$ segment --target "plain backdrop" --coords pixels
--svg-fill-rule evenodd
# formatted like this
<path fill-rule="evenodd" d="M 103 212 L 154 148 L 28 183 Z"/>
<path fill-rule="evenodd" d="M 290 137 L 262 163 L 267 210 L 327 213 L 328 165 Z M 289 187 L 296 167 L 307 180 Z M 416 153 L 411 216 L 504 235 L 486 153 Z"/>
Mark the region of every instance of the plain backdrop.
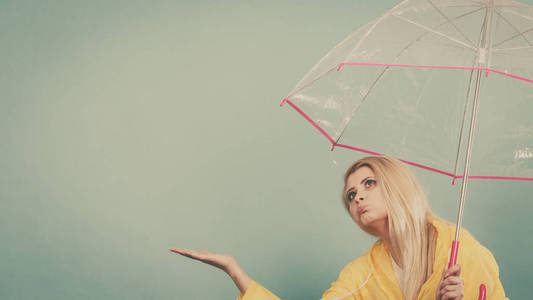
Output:
<path fill-rule="evenodd" d="M 318 299 L 347 263 L 365 253 L 376 239 L 358 228 L 341 205 L 342 176 L 349 163 L 364 156 L 342 149 L 331 152 L 329 142 L 288 106 L 279 107 L 281 100 L 316 61 L 351 32 L 385 12 L 398 1 L 42 1 L 0 1 L 0 299 L 235 299 L 239 292 L 229 277 L 217 268 L 168 252 L 171 247 L 202 249 L 233 255 L 250 276 L 284 299 Z M 500 267 L 500 278 L 510 299 L 527 299 L 531 294 L 533 232 L 532 203 L 533 184 L 526 182 L 470 181 L 463 226 L 492 251 Z M 435 213 L 455 223 L 460 185 L 451 185 L 448 178 L 421 170 L 413 170 L 423 185 Z"/>

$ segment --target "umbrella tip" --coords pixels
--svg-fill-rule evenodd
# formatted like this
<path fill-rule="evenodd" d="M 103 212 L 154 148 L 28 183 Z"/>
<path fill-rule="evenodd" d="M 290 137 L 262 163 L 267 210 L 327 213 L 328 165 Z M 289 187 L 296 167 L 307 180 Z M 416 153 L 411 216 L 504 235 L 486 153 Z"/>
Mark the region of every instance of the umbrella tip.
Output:
<path fill-rule="evenodd" d="M 456 175 L 453 175 L 452 185 L 455 185 L 456 179 L 460 177 Z"/>

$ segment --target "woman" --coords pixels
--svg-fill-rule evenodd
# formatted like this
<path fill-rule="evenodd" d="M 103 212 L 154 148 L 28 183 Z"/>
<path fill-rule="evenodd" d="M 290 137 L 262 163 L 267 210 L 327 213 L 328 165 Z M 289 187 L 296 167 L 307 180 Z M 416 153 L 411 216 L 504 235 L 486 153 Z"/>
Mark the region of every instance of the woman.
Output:
<path fill-rule="evenodd" d="M 504 291 L 499 279 L 497 263 L 491 253 L 471 236 L 465 229 L 461 230 L 458 264 L 448 269 L 449 250 L 455 234 L 455 226 L 440 219 L 431 212 L 424 193 L 408 167 L 397 159 L 383 156 L 370 156 L 357 161 L 350 166 L 344 176 L 343 204 L 352 218 L 362 230 L 379 238 L 367 253 L 351 262 L 341 271 L 339 277 L 323 295 L 321 300 L 346 299 L 434 299 L 440 300 L 451 299 L 477 299 L 480 283 L 487 285 L 487 299 L 506 299 Z M 234 281 L 241 293 L 237 300 L 273 300 L 279 298 L 250 278 L 239 266 L 235 259 L 229 255 L 214 254 L 204 250 L 196 251 L 177 248 L 170 251 L 208 263 L 225 271 Z"/>

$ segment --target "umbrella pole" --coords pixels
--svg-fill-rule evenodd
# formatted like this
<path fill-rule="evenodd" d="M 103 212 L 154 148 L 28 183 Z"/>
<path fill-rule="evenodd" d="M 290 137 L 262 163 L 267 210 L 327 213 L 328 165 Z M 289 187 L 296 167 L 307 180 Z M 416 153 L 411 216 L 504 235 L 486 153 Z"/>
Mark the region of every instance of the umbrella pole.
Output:
<path fill-rule="evenodd" d="M 461 195 L 456 227 L 455 239 L 452 243 L 452 247 L 450 256 L 450 260 L 447 267 L 450 268 L 456 264 L 459 246 L 459 240 L 466 192 L 470 162 L 473 135 L 474 131 L 478 104 L 480 85 L 482 71 L 478 69 L 476 72 L 476 82 L 473 107 L 468 140 L 468 144 L 465 162 L 465 166 L 461 188 Z M 478 59 L 480 65 L 487 65 L 487 59 L 485 53 L 488 44 L 490 48 L 491 42 L 487 41 L 490 37 L 489 33 L 492 20 L 493 4 L 493 0 L 486 0 L 487 9 L 484 22 L 483 35 L 480 47 L 478 47 L 479 54 Z M 485 284 L 481 284 L 479 288 L 479 296 L 478 300 L 485 300 L 486 296 L 486 288 Z"/>
<path fill-rule="evenodd" d="M 452 247 L 450 256 L 450 260 L 448 264 L 448 269 L 455 265 L 457 262 L 457 258 L 459 246 L 459 238 L 462 221 L 463 212 L 468 178 L 468 174 L 470 162 L 471 150 L 472 143 L 473 133 L 475 127 L 475 123 L 477 111 L 479 94 L 481 75 L 482 71 L 477 69 L 476 80 L 476 84 L 474 100 L 472 111 L 472 115 L 469 134 L 467 152 L 466 156 L 465 167 L 461 189 L 461 195 L 456 227 L 456 232 L 454 241 L 452 243 Z M 479 295 L 478 300 L 486 300 L 486 284 L 481 284 L 479 288 Z"/>
<path fill-rule="evenodd" d="M 476 118 L 478 103 L 480 84 L 482 70 L 476 70 L 476 83 L 473 107 L 468 140 L 468 144 L 466 156 L 465 166 L 461 188 L 461 192 L 459 208 L 457 220 L 455 238 L 452 244 L 452 247 L 450 259 L 448 266 L 449 268 L 456 264 L 459 245 L 459 238 L 462 221 L 463 212 L 464 208 L 464 202 L 467 188 L 468 174 L 470 163 L 471 150 Z"/>
<path fill-rule="evenodd" d="M 459 239 L 462 221 L 463 211 L 468 179 L 472 142 L 475 125 L 478 103 L 481 77 L 482 71 L 478 69 L 476 72 L 476 77 L 473 107 L 468 140 L 468 144 L 465 162 L 465 166 L 461 188 L 461 193 L 460 202 L 457 220 L 455 238 L 453 242 L 448 267 L 449 268 L 456 264 L 459 245 Z M 487 0 L 486 3 L 487 7 L 486 12 L 483 29 L 483 37 L 480 46 L 478 46 L 478 63 L 482 66 L 487 64 L 487 58 L 485 54 L 486 47 L 491 44 L 489 35 L 491 22 L 492 22 L 493 0 Z"/>

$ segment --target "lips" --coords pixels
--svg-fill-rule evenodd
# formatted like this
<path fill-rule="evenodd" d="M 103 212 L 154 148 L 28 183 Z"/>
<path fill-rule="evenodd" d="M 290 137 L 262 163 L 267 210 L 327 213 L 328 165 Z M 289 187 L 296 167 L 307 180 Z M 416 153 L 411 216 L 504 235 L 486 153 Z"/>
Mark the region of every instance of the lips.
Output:
<path fill-rule="evenodd" d="M 362 213 L 366 212 L 366 208 L 368 207 L 365 206 L 360 206 L 362 207 L 358 207 L 357 212 L 358 214 L 362 214 Z"/>

